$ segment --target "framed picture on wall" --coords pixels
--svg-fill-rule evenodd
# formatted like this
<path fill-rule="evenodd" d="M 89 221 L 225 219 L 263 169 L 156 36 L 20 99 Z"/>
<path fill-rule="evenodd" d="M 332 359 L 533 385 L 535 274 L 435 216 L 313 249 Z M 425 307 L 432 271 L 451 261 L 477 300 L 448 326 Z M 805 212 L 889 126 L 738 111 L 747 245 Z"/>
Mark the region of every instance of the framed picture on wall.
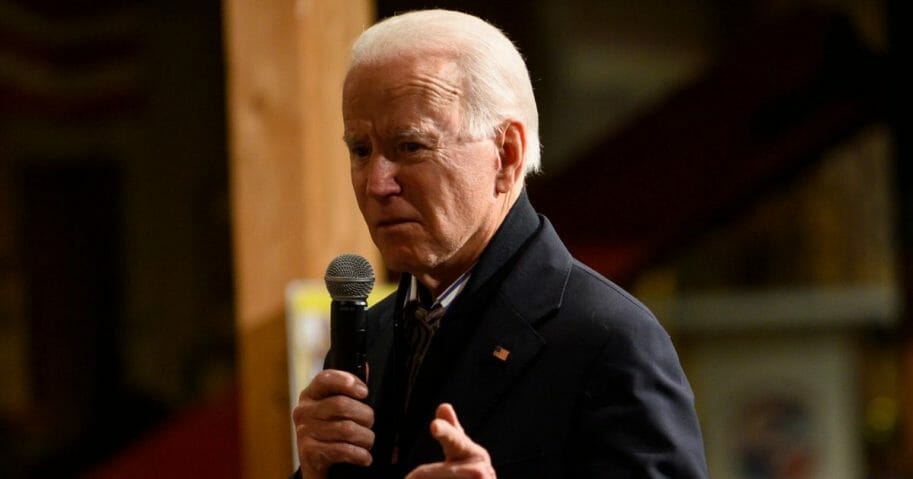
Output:
<path fill-rule="evenodd" d="M 708 338 L 696 341 L 689 355 L 688 373 L 696 394 L 698 411 L 702 424 L 711 476 L 717 479 L 856 479 L 861 477 L 861 446 L 854 398 L 856 389 L 854 350 L 850 339 L 839 335 L 781 336 L 768 334 L 759 336 L 738 335 Z"/>

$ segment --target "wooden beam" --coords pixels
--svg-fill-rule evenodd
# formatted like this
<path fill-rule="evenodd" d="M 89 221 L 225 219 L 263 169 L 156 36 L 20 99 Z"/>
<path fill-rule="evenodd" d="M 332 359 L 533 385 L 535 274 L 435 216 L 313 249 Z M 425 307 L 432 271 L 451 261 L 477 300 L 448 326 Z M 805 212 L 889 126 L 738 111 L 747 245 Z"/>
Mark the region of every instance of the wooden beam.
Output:
<path fill-rule="evenodd" d="M 367 256 L 376 266 L 378 257 L 358 213 L 349 181 L 347 154 L 342 144 L 341 87 L 351 42 L 373 20 L 373 2 L 366 0 L 329 1 L 321 0 L 266 0 L 262 1 L 228 0 L 224 1 L 235 276 L 238 338 L 243 476 L 248 478 L 287 477 L 292 467 L 291 423 L 287 397 L 288 380 L 284 312 L 284 288 L 293 279 L 322 277 L 326 266 L 337 253 L 353 251 Z"/>

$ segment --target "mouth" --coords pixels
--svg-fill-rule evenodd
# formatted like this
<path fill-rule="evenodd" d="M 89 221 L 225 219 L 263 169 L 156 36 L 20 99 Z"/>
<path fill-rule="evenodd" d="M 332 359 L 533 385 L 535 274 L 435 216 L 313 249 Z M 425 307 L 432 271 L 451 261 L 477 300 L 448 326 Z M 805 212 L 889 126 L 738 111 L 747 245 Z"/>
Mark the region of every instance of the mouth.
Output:
<path fill-rule="evenodd" d="M 402 218 L 395 218 L 393 219 L 388 219 L 377 222 L 376 226 L 378 229 L 385 228 L 390 228 L 403 225 L 410 224 L 417 224 L 418 222 L 414 220 Z"/>

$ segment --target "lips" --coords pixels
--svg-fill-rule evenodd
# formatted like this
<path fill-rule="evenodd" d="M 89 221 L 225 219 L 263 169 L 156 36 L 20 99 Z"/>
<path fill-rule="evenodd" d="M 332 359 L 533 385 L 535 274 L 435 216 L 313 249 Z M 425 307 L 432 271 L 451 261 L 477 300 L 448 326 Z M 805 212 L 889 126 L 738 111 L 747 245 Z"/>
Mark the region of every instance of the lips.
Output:
<path fill-rule="evenodd" d="M 392 219 L 388 219 L 382 220 L 376 223 L 377 227 L 378 228 L 393 227 L 406 224 L 413 223 L 419 223 L 415 220 L 404 218 L 394 218 Z"/>

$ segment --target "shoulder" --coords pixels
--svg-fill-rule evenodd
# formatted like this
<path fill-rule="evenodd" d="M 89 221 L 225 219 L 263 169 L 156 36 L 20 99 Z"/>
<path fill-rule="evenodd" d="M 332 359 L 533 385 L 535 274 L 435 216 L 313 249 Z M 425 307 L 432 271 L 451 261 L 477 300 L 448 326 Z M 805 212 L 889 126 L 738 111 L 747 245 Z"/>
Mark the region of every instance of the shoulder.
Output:
<path fill-rule="evenodd" d="M 609 336 L 639 336 L 641 330 L 647 330 L 651 334 L 667 336 L 653 313 L 642 303 L 623 288 L 573 257 L 559 237 L 547 219 L 543 217 L 541 227 L 533 237 L 529 246 L 522 254 L 502 290 L 504 298 L 519 315 L 541 330 L 555 333 L 563 337 L 568 336 L 590 346 L 595 346 L 606 341 Z"/>
<path fill-rule="evenodd" d="M 668 336 L 650 309 L 623 288 L 575 259 L 572 263 L 565 288 L 559 314 L 563 319 L 575 322 L 577 326 L 592 333 L 602 332 L 601 337 L 609 335 L 616 337 L 632 336 L 641 337 L 646 333 Z"/>
<path fill-rule="evenodd" d="M 618 285 L 581 263 L 575 260 L 568 281 L 564 300 L 559 313 L 556 327 L 572 332 L 578 342 L 591 344 L 595 362 L 591 365 L 607 374 L 591 376 L 590 394 L 600 390 L 607 394 L 614 390 L 623 376 L 632 384 L 638 381 L 630 381 L 632 377 L 652 377 L 653 383 L 669 382 L 669 388 L 678 390 L 686 403 L 690 401 L 691 393 L 683 372 L 671 337 L 652 312 L 642 303 Z"/>
<path fill-rule="evenodd" d="M 590 393 L 600 390 L 609 391 L 628 381 L 619 382 L 621 375 L 629 380 L 635 376 L 663 377 L 672 382 L 688 396 L 686 382 L 672 338 L 653 313 L 641 302 L 621 287 L 575 259 L 570 270 L 561 304 L 554 315 L 540 324 L 538 330 L 552 346 L 564 351 L 564 356 L 573 356 L 587 365 L 583 368 L 590 372 Z"/>
<path fill-rule="evenodd" d="M 618 285 L 574 258 L 567 283 L 564 306 L 579 307 L 593 307 L 610 308 L 610 311 L 624 313 L 651 318 L 655 320 L 653 313 L 642 303 L 627 291 Z"/>

